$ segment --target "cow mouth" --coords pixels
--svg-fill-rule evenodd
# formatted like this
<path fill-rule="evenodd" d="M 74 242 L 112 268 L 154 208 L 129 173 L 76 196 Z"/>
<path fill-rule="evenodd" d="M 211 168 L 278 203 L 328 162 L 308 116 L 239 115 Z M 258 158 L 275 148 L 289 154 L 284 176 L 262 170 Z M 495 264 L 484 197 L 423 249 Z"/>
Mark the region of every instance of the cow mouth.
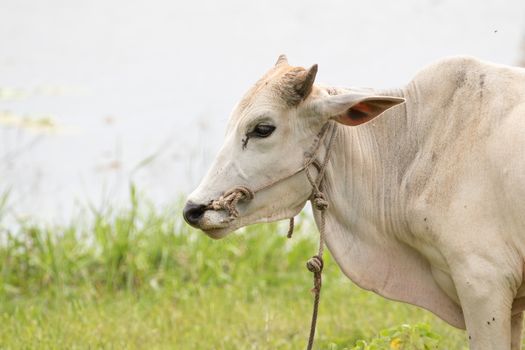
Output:
<path fill-rule="evenodd" d="M 206 210 L 202 218 L 199 223 L 199 229 L 203 231 L 205 234 L 214 239 L 219 239 L 238 228 L 234 222 L 237 221 L 228 214 L 225 210 L 212 210 L 208 209 L 210 210 Z"/>

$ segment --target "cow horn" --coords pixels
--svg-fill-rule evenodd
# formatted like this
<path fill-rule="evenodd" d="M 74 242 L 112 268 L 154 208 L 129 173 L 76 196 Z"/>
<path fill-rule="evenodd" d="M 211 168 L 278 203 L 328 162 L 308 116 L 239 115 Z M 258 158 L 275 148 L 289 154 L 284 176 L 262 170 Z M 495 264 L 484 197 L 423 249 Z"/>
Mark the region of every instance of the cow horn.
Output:
<path fill-rule="evenodd" d="M 288 64 L 288 61 L 286 55 L 282 54 L 280 54 L 275 64 L 275 66 L 278 66 L 282 64 Z"/>
<path fill-rule="evenodd" d="M 298 95 L 303 99 L 309 96 L 312 90 L 312 89 L 318 69 L 318 65 L 316 63 L 312 66 L 299 77 L 299 81 L 296 84 L 294 88 Z"/>

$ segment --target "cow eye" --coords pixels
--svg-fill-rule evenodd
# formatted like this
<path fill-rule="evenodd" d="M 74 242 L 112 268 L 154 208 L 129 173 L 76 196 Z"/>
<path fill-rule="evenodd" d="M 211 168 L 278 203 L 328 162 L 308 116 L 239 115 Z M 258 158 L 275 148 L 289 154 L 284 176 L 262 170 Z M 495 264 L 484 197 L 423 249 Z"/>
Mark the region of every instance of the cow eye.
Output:
<path fill-rule="evenodd" d="M 263 138 L 270 136 L 276 128 L 275 126 L 269 124 L 261 123 L 256 125 L 252 132 L 249 133 L 248 136 Z"/>

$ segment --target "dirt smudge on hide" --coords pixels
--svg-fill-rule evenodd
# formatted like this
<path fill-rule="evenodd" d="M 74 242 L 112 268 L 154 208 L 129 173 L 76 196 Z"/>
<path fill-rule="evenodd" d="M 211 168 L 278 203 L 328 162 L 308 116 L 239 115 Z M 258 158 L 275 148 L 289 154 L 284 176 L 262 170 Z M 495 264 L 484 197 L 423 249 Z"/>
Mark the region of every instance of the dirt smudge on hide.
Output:
<path fill-rule="evenodd" d="M 456 81 L 455 81 L 457 90 L 458 89 L 461 89 L 465 84 L 467 80 L 466 76 L 466 72 L 463 68 L 462 70 L 458 71 L 456 77 Z"/>
<path fill-rule="evenodd" d="M 480 74 L 479 79 L 479 95 L 481 100 L 483 97 L 483 93 L 485 86 L 485 82 L 486 74 Z"/>
<path fill-rule="evenodd" d="M 485 82 L 486 74 L 483 73 L 479 75 L 479 105 L 478 112 L 481 116 L 483 105 L 483 97 L 485 86 Z"/>

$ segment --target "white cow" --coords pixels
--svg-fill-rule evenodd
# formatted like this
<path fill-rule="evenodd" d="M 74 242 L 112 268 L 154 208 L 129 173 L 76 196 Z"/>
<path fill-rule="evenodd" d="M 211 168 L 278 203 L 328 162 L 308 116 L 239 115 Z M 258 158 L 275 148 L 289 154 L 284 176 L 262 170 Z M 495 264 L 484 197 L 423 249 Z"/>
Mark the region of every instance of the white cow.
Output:
<path fill-rule="evenodd" d="M 413 304 L 429 310 L 454 326 L 467 329 L 471 349 L 521 349 L 522 312 L 525 308 L 525 285 L 523 281 L 525 246 L 525 70 L 484 62 L 468 57 L 447 58 L 425 68 L 406 86 L 396 90 L 344 89 L 313 85 L 318 66 L 307 69 L 289 66 L 285 57 L 281 56 L 275 66 L 250 89 L 233 111 L 224 144 L 210 170 L 200 185 L 189 197 L 184 216 L 190 224 L 201 229 L 213 238 L 219 238 L 240 227 L 258 222 L 267 222 L 289 218 L 299 213 L 311 195 L 312 189 L 303 171 L 298 171 L 324 124 L 330 123 L 336 126 L 336 139 L 325 175 L 325 194 L 330 205 L 326 213 L 326 244 L 342 271 L 359 286 L 388 298 Z M 252 198 L 239 197 L 236 205 L 237 215 L 231 216 L 224 210 L 212 210 L 208 204 L 236 185 L 262 189 Z M 317 155 L 322 158 L 326 149 L 326 141 Z"/>

